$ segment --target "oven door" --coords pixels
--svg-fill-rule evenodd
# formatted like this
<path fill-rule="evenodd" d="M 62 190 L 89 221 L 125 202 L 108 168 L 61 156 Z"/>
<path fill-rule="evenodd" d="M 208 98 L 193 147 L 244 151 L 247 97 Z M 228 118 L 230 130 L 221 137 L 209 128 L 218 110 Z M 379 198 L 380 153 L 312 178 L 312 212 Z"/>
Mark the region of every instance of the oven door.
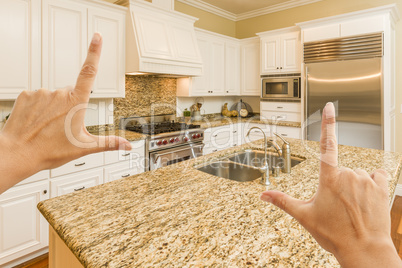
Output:
<path fill-rule="evenodd" d="M 203 151 L 204 143 L 195 143 L 193 144 L 185 144 L 185 145 L 172 148 L 158 151 L 154 152 L 150 152 L 149 157 L 149 166 L 150 170 L 152 170 L 180 162 L 203 155 Z"/>
<path fill-rule="evenodd" d="M 262 79 L 262 98 L 291 98 L 295 97 L 294 94 L 294 79 L 292 78 L 265 78 L 267 79 Z"/>

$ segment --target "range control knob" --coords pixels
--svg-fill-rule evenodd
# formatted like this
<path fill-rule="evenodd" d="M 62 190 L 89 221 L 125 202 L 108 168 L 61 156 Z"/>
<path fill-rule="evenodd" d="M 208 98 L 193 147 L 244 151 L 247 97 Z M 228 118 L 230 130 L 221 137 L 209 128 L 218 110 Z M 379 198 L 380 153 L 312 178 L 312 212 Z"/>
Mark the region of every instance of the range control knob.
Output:
<path fill-rule="evenodd" d="M 175 140 L 175 142 L 179 142 L 180 141 L 179 137 L 176 137 Z"/>
<path fill-rule="evenodd" d="M 198 135 L 194 134 L 192 135 L 192 139 L 196 139 L 198 137 L 196 136 Z"/>
<path fill-rule="evenodd" d="M 195 135 L 197 136 L 195 137 L 200 138 L 201 136 L 201 134 L 199 133 Z"/>
<path fill-rule="evenodd" d="M 168 143 L 168 141 L 166 139 L 162 141 L 163 145 L 167 145 Z"/>
<path fill-rule="evenodd" d="M 161 146 L 162 145 L 162 141 L 160 140 L 159 140 L 156 142 L 157 146 Z"/>
<path fill-rule="evenodd" d="M 188 137 L 183 137 L 183 141 L 186 142 L 189 140 Z"/>
<path fill-rule="evenodd" d="M 172 143 L 174 143 L 175 139 L 174 138 L 170 138 L 169 142 Z"/>

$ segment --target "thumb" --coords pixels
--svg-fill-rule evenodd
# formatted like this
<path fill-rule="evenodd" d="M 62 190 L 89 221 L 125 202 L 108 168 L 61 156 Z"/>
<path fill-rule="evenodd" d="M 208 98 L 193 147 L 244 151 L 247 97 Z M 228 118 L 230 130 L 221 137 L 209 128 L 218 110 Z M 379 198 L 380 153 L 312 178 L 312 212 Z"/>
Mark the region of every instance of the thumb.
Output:
<path fill-rule="evenodd" d="M 292 216 L 297 220 L 299 220 L 303 213 L 301 208 L 304 203 L 305 205 L 305 201 L 302 201 L 294 198 L 284 193 L 277 191 L 266 191 L 264 192 L 263 192 L 260 198 L 264 201 L 269 202 L 278 207 L 287 213 Z"/>
<path fill-rule="evenodd" d="M 104 151 L 123 150 L 131 150 L 132 148 L 130 142 L 125 139 L 121 137 L 115 136 L 95 136 L 96 135 L 93 136 L 96 141 L 98 145 L 97 147 L 92 149 L 93 151 L 92 153 L 100 152 Z"/>

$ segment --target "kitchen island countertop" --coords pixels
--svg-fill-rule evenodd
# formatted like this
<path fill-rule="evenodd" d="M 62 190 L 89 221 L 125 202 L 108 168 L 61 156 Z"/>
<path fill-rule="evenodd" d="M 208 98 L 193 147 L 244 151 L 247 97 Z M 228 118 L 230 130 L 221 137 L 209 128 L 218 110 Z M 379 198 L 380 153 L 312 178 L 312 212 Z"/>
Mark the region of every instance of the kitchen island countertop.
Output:
<path fill-rule="evenodd" d="M 194 169 L 194 165 L 198 165 L 247 148 L 261 149 L 262 140 L 232 148 L 158 169 L 41 202 L 37 206 L 53 228 L 68 247 L 85 267 L 191 267 L 195 266 L 242 267 L 340 267 L 333 255 L 322 249 L 305 229 L 299 225 L 297 221 L 271 204 L 260 201 L 259 197 L 265 186 L 259 185 L 258 180 L 242 183 L 210 175 Z M 291 143 L 292 155 L 307 159 L 293 168 L 291 174 L 283 174 L 278 178 L 273 178 L 271 188 L 286 192 L 294 197 L 306 200 L 312 197 L 317 188 L 319 167 L 318 152 L 318 143 L 289 139 Z M 383 167 L 389 174 L 390 199 L 393 195 L 401 169 L 402 154 L 339 145 L 339 164 L 353 169 L 360 168 L 370 171 Z"/>

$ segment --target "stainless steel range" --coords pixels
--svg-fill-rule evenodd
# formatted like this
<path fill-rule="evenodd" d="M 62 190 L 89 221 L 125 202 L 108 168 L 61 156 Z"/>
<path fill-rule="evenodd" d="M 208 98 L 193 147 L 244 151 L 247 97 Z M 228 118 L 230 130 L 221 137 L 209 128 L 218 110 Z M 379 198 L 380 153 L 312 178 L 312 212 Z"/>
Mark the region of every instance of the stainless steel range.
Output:
<path fill-rule="evenodd" d="M 147 166 L 148 170 L 152 170 L 200 156 L 204 153 L 202 151 L 204 146 L 203 142 L 204 136 L 204 130 L 198 125 L 174 122 L 174 115 L 156 115 L 158 116 L 140 117 L 131 117 L 120 119 L 120 128 L 123 129 L 149 135 L 146 142 L 146 156 L 148 157 Z"/>

